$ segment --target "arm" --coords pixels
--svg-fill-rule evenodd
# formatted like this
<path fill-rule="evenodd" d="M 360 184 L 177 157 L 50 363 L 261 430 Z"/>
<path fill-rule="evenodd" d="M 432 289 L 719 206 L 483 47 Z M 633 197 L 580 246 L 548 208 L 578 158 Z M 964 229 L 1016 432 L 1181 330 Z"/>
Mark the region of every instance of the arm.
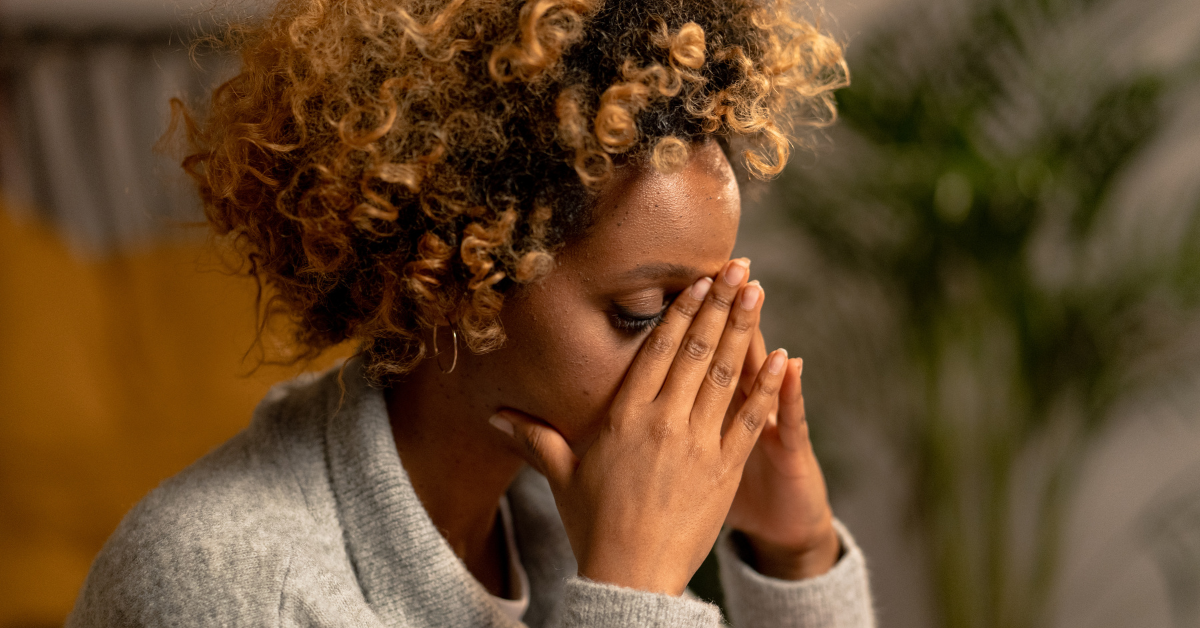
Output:
<path fill-rule="evenodd" d="M 773 353 L 726 424 L 726 413 L 738 385 L 738 373 L 756 329 L 762 302 L 762 287 L 747 283 L 747 262 L 737 260 L 727 263 L 715 280 L 704 278 L 678 296 L 641 348 L 593 441 L 585 447 L 569 443 L 545 421 L 503 409 L 492 422 L 511 437 L 514 449 L 547 478 L 578 565 L 578 577 L 568 581 L 565 593 L 565 626 L 719 626 L 720 614 L 714 606 L 680 595 L 718 536 L 740 482 L 742 468 L 776 401 L 787 359 L 783 350 Z"/>
<path fill-rule="evenodd" d="M 801 580 L 786 580 L 762 575 L 745 557 L 746 548 L 738 549 L 738 535 L 728 530 L 719 540 L 716 548 L 720 567 L 720 575 L 731 623 L 739 628 L 873 628 L 875 624 L 865 562 L 861 551 L 845 527 L 835 520 L 834 525 L 842 551 L 833 568 L 822 574 Z"/>
<path fill-rule="evenodd" d="M 750 345 L 762 343 L 757 327 L 762 287 L 747 285 L 743 265 L 741 277 L 730 282 L 725 271 L 714 281 L 703 279 L 673 302 L 662 325 L 652 332 L 632 366 L 595 441 L 580 456 L 548 423 L 505 409 L 492 422 L 511 437 L 515 449 L 548 480 L 579 567 L 579 577 L 568 580 L 564 595 L 565 627 L 646 626 L 719 626 L 721 617 L 715 606 L 679 595 L 719 534 L 722 523 L 736 521 L 735 514 L 744 511 L 755 524 L 746 531 L 758 531 L 775 520 L 743 505 L 756 503 L 743 497 L 747 487 L 773 488 L 773 470 L 755 461 L 764 428 L 777 440 L 792 435 L 775 427 L 776 409 L 784 409 L 783 421 L 795 420 L 795 398 L 799 398 L 799 361 L 788 362 L 783 351 L 756 354 Z M 839 552 L 821 481 L 817 495 L 811 482 L 797 484 L 789 478 L 785 484 L 826 506 L 814 511 L 829 533 L 822 537 L 806 524 L 801 552 L 785 534 L 780 552 L 760 552 L 760 564 L 791 570 L 784 577 L 804 576 L 808 570 L 829 571 Z M 754 363 L 753 374 L 738 378 L 735 365 Z M 770 534 L 758 534 L 754 542 L 769 543 L 776 539 Z"/>
<path fill-rule="evenodd" d="M 801 385 L 802 360 L 791 360 L 780 392 L 777 412 L 770 418 L 748 460 L 737 495 L 727 519 L 728 528 L 716 545 L 729 617 L 740 628 L 761 626 L 794 627 L 870 628 L 875 625 L 863 554 L 847 531 L 832 515 L 824 480 L 810 440 Z M 765 357 L 764 343 L 759 335 L 748 353 L 742 376 L 743 382 L 755 377 Z"/>

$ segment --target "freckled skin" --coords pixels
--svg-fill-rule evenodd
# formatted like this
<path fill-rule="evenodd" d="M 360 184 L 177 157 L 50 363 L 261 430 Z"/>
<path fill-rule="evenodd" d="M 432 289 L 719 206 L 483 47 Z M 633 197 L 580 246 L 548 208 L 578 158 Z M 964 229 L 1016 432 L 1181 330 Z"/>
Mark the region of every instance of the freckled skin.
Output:
<path fill-rule="evenodd" d="M 475 356 L 460 344 L 457 368 L 444 375 L 432 358 L 387 392 L 389 409 L 400 457 L 431 517 L 476 577 L 492 592 L 503 592 L 505 569 L 494 524 L 497 500 L 524 463 L 487 419 L 499 408 L 513 408 L 546 422 L 559 431 L 578 456 L 587 450 L 646 335 L 617 329 L 612 320 L 620 307 L 646 317 L 659 312 L 667 301 L 701 277 L 714 275 L 731 256 L 740 217 L 740 197 L 735 177 L 717 143 L 694 145 L 692 158 L 681 172 L 663 175 L 647 168 L 622 168 L 598 196 L 595 225 L 577 242 L 570 243 L 557 253 L 555 269 L 542 280 L 509 293 L 501 315 L 508 338 L 503 349 Z M 451 335 L 442 327 L 438 340 L 443 365 L 449 366 Z"/>

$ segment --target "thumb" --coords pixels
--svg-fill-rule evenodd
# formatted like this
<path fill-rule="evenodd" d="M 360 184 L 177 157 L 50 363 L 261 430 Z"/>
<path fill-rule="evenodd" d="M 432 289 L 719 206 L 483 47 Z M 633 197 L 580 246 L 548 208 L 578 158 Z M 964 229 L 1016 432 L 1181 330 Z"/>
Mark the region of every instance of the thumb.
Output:
<path fill-rule="evenodd" d="M 491 425 L 511 437 L 518 451 L 527 462 L 546 477 L 554 487 L 567 485 L 578 464 L 578 460 L 560 433 L 555 429 L 544 422 L 517 411 L 509 409 L 501 409 L 488 420 Z"/>

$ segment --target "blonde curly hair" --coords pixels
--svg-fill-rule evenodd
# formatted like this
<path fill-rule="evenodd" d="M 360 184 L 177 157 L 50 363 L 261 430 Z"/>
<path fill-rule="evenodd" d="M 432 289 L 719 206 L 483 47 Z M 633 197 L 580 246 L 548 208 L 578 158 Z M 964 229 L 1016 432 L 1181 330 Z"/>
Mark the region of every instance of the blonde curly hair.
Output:
<path fill-rule="evenodd" d="M 848 83 L 841 46 L 776 0 L 285 0 L 263 22 L 235 29 L 225 41 L 241 51 L 241 72 L 215 90 L 205 116 L 173 102 L 189 149 L 182 165 L 196 183 L 208 219 L 216 233 L 240 244 L 253 275 L 271 291 L 264 317 L 282 314 L 294 321 L 295 344 L 308 356 L 348 340 L 359 340 L 369 374 L 378 381 L 405 374 L 426 355 L 425 334 L 439 320 L 452 320 L 469 349 L 479 353 L 499 347 L 505 339 L 498 315 L 509 287 L 537 280 L 553 267 L 553 251 L 589 225 L 589 201 L 621 163 L 641 163 L 666 172 L 682 168 L 694 143 L 716 138 L 727 151 L 736 145 L 749 174 L 765 179 L 783 170 L 796 127 L 825 125 L 836 117 L 832 91 Z"/>

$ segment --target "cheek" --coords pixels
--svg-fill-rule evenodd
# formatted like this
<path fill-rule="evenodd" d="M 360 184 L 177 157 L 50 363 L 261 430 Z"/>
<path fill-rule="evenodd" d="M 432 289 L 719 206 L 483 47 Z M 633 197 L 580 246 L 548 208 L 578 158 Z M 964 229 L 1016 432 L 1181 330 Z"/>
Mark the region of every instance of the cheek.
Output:
<path fill-rule="evenodd" d="M 521 409 L 553 425 L 575 448 L 586 448 L 594 437 L 641 343 L 634 339 L 620 336 L 611 327 L 607 314 L 579 304 L 567 305 L 560 299 L 557 307 L 538 308 L 542 315 L 529 317 L 527 324 L 513 327 L 510 334 L 514 355 L 508 357 L 522 362 L 514 366 L 522 375 L 518 392 L 525 407 Z"/>

